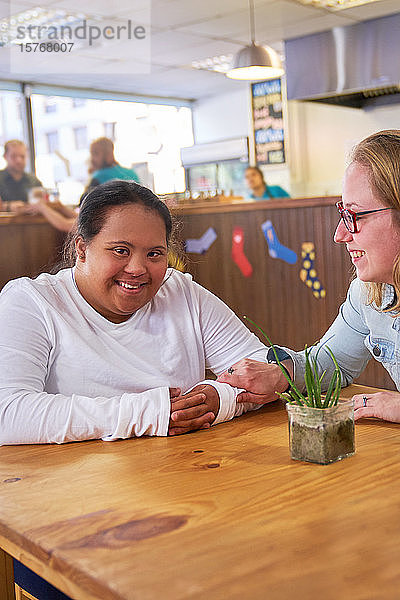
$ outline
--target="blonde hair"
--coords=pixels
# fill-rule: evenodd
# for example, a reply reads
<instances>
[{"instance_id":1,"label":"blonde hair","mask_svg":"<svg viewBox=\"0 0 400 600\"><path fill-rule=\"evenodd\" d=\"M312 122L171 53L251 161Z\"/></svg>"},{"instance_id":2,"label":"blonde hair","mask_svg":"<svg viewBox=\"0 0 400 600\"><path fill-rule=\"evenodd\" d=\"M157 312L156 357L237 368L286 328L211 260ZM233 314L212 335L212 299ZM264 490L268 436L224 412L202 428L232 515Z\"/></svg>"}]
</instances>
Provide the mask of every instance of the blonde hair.
<instances>
[{"instance_id":1,"label":"blonde hair","mask_svg":"<svg viewBox=\"0 0 400 600\"><path fill-rule=\"evenodd\" d=\"M400 130L385 130L373 134L360 142L353 151L351 157L352 161L364 166L369 170L369 182L374 192L384 206L396 209L391 213L395 227L400 228ZM367 302L375 305L379 310L382 306L385 283L377 283L369 282L365 284L367 289ZM382 311L393 311L397 313L400 311L400 247L399 252L394 262L392 274L396 296L394 305Z\"/></svg>"}]
</instances>

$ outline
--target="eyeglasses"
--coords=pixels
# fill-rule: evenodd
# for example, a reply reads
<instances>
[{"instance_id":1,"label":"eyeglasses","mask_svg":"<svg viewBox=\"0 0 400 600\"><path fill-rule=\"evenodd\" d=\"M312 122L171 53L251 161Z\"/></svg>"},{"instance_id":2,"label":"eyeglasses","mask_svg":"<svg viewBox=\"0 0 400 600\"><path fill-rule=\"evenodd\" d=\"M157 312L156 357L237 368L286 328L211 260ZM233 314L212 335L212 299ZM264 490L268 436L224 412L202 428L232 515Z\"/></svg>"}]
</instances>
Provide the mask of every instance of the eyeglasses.
<instances>
[{"instance_id":1,"label":"eyeglasses","mask_svg":"<svg viewBox=\"0 0 400 600\"><path fill-rule=\"evenodd\" d=\"M337 202L336 205L340 216L345 226L350 233L358 233L359 231L357 225L357 219L362 216L382 211L389 210L393 209L390 207L385 208L366 211L358 212L356 213L349 209L344 209L342 202Z\"/></svg>"}]
</instances>

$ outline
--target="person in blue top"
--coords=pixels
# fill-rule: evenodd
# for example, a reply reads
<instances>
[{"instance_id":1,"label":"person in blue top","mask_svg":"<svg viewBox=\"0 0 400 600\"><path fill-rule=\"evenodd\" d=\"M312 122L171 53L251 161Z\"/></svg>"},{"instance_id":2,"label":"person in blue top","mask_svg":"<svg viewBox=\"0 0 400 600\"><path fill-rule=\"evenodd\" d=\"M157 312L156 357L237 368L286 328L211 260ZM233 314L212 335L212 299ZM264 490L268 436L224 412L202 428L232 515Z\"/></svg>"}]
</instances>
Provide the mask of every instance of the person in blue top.
<instances>
[{"instance_id":1,"label":"person in blue top","mask_svg":"<svg viewBox=\"0 0 400 600\"><path fill-rule=\"evenodd\" d=\"M89 171L91 178L83 193L80 198L79 205L81 205L83 200L89 191L100 184L104 183L111 180L127 180L139 183L139 178L137 174L133 169L122 167L116 160L114 154L114 145L111 139L104 137L93 140L90 146L90 166ZM70 232L76 221L76 212L69 208L60 204L56 205L44 199L40 199L35 205L28 207L24 214L41 214L51 225L60 230L66 232Z\"/></svg>"},{"instance_id":2,"label":"person in blue top","mask_svg":"<svg viewBox=\"0 0 400 600\"><path fill-rule=\"evenodd\" d=\"M277 198L290 197L288 193L281 187L277 185L269 185L265 182L264 175L260 168L255 166L249 166L245 172L245 178L247 186L251 191L250 198L257 200L266 199Z\"/></svg>"},{"instance_id":3,"label":"person in blue top","mask_svg":"<svg viewBox=\"0 0 400 600\"><path fill-rule=\"evenodd\" d=\"M105 137L101 137L93 141L90 146L90 170L92 177L87 188L90 189L102 183L115 179L130 180L140 184L139 178L136 172L132 169L121 166L116 160L114 154L114 145L111 139Z\"/></svg>"},{"instance_id":4,"label":"person in blue top","mask_svg":"<svg viewBox=\"0 0 400 600\"><path fill-rule=\"evenodd\" d=\"M101 137L92 141L90 148L90 164L89 171L91 178L84 191L80 199L80 205L89 191L98 185L108 181L117 179L122 180L129 180L140 184L139 178L136 172L132 169L121 166L116 160L114 154L114 145L111 139L105 137Z\"/></svg>"}]
</instances>

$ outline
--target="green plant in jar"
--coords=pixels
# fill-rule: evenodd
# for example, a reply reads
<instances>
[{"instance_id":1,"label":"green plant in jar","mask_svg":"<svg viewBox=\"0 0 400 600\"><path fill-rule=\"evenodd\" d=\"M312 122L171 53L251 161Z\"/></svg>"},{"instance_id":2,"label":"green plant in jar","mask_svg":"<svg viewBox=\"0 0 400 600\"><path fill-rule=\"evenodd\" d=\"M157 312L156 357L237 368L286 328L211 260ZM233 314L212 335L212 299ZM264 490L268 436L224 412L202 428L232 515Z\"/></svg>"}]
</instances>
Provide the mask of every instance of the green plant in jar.
<instances>
[{"instance_id":1,"label":"green plant in jar","mask_svg":"<svg viewBox=\"0 0 400 600\"><path fill-rule=\"evenodd\" d=\"M258 329L267 340L273 351L276 362L288 382L288 389L283 393L277 393L281 398L287 401L286 407L289 421L289 441L291 457L295 460L300 460L322 464L333 462L354 454L354 410L352 400L343 401L339 399L342 381L340 369L334 354L329 347L325 347L331 358L335 367L325 393L322 389L326 371L319 375L317 362L318 354L322 346L318 350L315 356L311 356L311 348L305 347L305 360L304 391L300 391L279 359L275 347L265 333L254 321L244 317Z\"/></svg>"}]
</instances>

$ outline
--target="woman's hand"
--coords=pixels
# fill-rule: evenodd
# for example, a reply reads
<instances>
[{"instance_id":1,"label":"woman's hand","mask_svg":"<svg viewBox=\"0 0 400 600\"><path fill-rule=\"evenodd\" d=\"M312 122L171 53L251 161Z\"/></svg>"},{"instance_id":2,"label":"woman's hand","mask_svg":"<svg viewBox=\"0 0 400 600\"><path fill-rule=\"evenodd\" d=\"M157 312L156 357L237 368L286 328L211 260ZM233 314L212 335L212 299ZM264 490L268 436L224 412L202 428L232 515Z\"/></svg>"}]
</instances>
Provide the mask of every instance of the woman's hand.
<instances>
[{"instance_id":1,"label":"woman's hand","mask_svg":"<svg viewBox=\"0 0 400 600\"><path fill-rule=\"evenodd\" d=\"M35 215L39 214L36 208L36 205L27 204L23 203L19 204L20 203L16 203L12 211L19 215Z\"/></svg>"},{"instance_id":2,"label":"woman's hand","mask_svg":"<svg viewBox=\"0 0 400 600\"><path fill-rule=\"evenodd\" d=\"M180 395L180 391L176 388L170 388L171 410L169 429L169 435L176 435L186 433L190 431L209 428L211 424L215 419L219 410L219 396L214 387L206 384L200 384L184 395Z\"/></svg>"},{"instance_id":3,"label":"woman's hand","mask_svg":"<svg viewBox=\"0 0 400 600\"><path fill-rule=\"evenodd\" d=\"M367 417L373 417L387 421L400 423L400 393L392 391L385 391L372 394L360 394L353 396L355 413L354 414L355 420Z\"/></svg>"},{"instance_id":4,"label":"woman's hand","mask_svg":"<svg viewBox=\"0 0 400 600\"><path fill-rule=\"evenodd\" d=\"M217 380L221 382L231 384L229 385L247 390L238 395L237 402L249 402L259 404L264 404L275 400L279 397L277 392L281 393L287 389L288 383L280 368L277 364L261 362L246 358L241 360L233 365L229 370L221 374ZM293 369L293 365L291 360L286 360L281 362L289 371L292 375Z\"/></svg>"},{"instance_id":5,"label":"woman's hand","mask_svg":"<svg viewBox=\"0 0 400 600\"><path fill-rule=\"evenodd\" d=\"M13 212L19 213L28 205L22 201L18 200L13 200L15 201L9 201L8 204L8 211Z\"/></svg>"}]
</instances>

